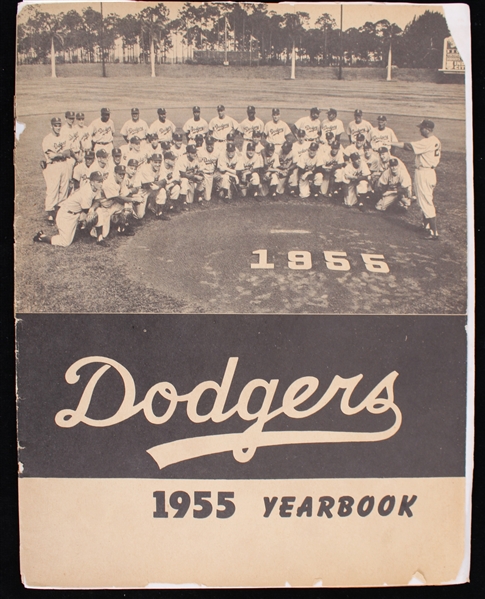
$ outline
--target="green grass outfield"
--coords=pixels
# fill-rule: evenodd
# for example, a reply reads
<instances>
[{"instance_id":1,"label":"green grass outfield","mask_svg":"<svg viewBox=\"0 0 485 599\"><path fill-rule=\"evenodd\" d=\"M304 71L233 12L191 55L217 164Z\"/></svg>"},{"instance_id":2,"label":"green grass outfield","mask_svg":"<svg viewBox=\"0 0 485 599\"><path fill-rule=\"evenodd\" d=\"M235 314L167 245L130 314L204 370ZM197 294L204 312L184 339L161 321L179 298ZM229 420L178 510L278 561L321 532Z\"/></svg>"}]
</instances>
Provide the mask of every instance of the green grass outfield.
<instances>
[{"instance_id":1,"label":"green grass outfield","mask_svg":"<svg viewBox=\"0 0 485 599\"><path fill-rule=\"evenodd\" d=\"M190 78L174 76L161 78L99 78L19 79L17 85L17 119L27 126L17 145L16 249L17 259L17 312L229 312L392 313L463 313L466 305L466 178L464 85L441 85L429 82L298 80L219 78ZM240 202L228 206L215 203L206 211L192 211L165 223L148 219L132 239L114 237L104 250L82 237L65 250L31 242L36 230L46 229L43 208L45 184L39 166L42 138L50 131L49 119L68 110L84 111L87 123L98 116L101 106L109 106L118 131L135 105L149 124L156 119L156 107L166 106L169 118L179 127L191 116L191 105L199 104L207 121L214 116L217 103L224 103L228 114L242 121L247 104L254 104L262 121L269 121L272 106L280 106L283 119L292 124L312 106L335 107L346 125L356 107L363 109L365 118L374 123L378 114L387 114L388 122L401 140L419 139L417 124L424 117L433 119L444 149L435 196L442 239L439 243L424 242L418 229L421 218L415 203L408 214L346 211L340 206L321 202L292 200L288 202ZM322 250L346 251L352 268L344 273L327 271L321 255ZM288 270L285 254L292 250L308 250L313 256L313 267L307 271ZM391 268L388 274L368 273L363 266L360 253L382 253ZM273 272L251 270L252 250L266 248L276 264ZM399 152L413 174L412 155ZM281 230L309 231L278 236L269 232Z\"/></svg>"}]
</instances>

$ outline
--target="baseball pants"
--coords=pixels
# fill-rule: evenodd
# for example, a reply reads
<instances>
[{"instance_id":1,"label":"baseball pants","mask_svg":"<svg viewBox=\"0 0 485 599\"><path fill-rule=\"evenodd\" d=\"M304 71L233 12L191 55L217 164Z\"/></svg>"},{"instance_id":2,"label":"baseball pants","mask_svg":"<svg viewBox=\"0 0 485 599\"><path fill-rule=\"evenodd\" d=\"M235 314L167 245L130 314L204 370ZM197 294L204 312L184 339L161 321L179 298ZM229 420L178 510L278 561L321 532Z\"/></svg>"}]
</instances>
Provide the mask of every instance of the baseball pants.
<instances>
[{"instance_id":1,"label":"baseball pants","mask_svg":"<svg viewBox=\"0 0 485 599\"><path fill-rule=\"evenodd\" d=\"M436 215L436 211L433 199L434 190L436 185L436 173L434 169L430 168L420 168L415 170L414 181L415 191L418 203L423 213L425 218L434 218Z\"/></svg>"},{"instance_id":2,"label":"baseball pants","mask_svg":"<svg viewBox=\"0 0 485 599\"><path fill-rule=\"evenodd\" d=\"M316 173L315 175L311 175L305 178L300 178L299 183L299 194L301 198L309 198L311 191L311 186L312 184L317 187L321 188L323 181L323 177L322 173Z\"/></svg>"},{"instance_id":3,"label":"baseball pants","mask_svg":"<svg viewBox=\"0 0 485 599\"><path fill-rule=\"evenodd\" d=\"M181 188L178 183L173 183L175 184L168 185L164 188L160 189L159 193L158 193L155 201L157 205L165 205L167 200L172 201L177 200L180 194Z\"/></svg>"},{"instance_id":4,"label":"baseball pants","mask_svg":"<svg viewBox=\"0 0 485 599\"><path fill-rule=\"evenodd\" d=\"M277 173L271 173L268 180L264 180L262 184L262 188L261 192L263 196L265 196L269 193L269 189L272 185L273 186L277 187L279 183L279 178Z\"/></svg>"},{"instance_id":5,"label":"baseball pants","mask_svg":"<svg viewBox=\"0 0 485 599\"><path fill-rule=\"evenodd\" d=\"M259 187L260 185L260 178L258 173L254 172L249 175L248 176L245 180L245 182L241 188L241 194L244 198L247 194L249 186Z\"/></svg>"},{"instance_id":6,"label":"baseball pants","mask_svg":"<svg viewBox=\"0 0 485 599\"><path fill-rule=\"evenodd\" d=\"M357 183L348 183L344 184L344 204L348 206L354 206L358 201L358 195L364 194L368 193L369 189L369 185L367 181L361 181Z\"/></svg>"},{"instance_id":7,"label":"baseball pants","mask_svg":"<svg viewBox=\"0 0 485 599\"><path fill-rule=\"evenodd\" d=\"M117 202L113 202L112 206L106 207L102 206L98 207L96 211L98 218L96 227L102 227L102 235L104 239L109 235L110 229L111 219L113 215L117 214L121 214L123 211L123 205Z\"/></svg>"},{"instance_id":8,"label":"baseball pants","mask_svg":"<svg viewBox=\"0 0 485 599\"><path fill-rule=\"evenodd\" d=\"M211 200L214 178L214 174L204 173L203 172L204 180L203 184L204 186L204 198L207 202Z\"/></svg>"},{"instance_id":9,"label":"baseball pants","mask_svg":"<svg viewBox=\"0 0 485 599\"><path fill-rule=\"evenodd\" d=\"M51 238L51 245L63 247L69 247L73 241L80 218L80 213L74 213L61 206L58 211L56 217L56 225L58 229L58 233Z\"/></svg>"},{"instance_id":10,"label":"baseball pants","mask_svg":"<svg viewBox=\"0 0 485 599\"><path fill-rule=\"evenodd\" d=\"M67 167L66 161L58 161L49 163L43 171L43 173L46 184L45 211L53 211L59 202L63 200L67 197L69 182L68 165Z\"/></svg>"},{"instance_id":11,"label":"baseball pants","mask_svg":"<svg viewBox=\"0 0 485 599\"><path fill-rule=\"evenodd\" d=\"M377 203L375 207L378 210L384 211L396 201L401 200L404 205L408 206L411 204L410 200L405 196L401 190L390 190L383 193L382 197Z\"/></svg>"},{"instance_id":12,"label":"baseball pants","mask_svg":"<svg viewBox=\"0 0 485 599\"><path fill-rule=\"evenodd\" d=\"M195 191L204 191L204 181L199 182L191 181L186 178L181 178L180 192L182 195L186 195L186 203L193 203Z\"/></svg>"}]
</instances>

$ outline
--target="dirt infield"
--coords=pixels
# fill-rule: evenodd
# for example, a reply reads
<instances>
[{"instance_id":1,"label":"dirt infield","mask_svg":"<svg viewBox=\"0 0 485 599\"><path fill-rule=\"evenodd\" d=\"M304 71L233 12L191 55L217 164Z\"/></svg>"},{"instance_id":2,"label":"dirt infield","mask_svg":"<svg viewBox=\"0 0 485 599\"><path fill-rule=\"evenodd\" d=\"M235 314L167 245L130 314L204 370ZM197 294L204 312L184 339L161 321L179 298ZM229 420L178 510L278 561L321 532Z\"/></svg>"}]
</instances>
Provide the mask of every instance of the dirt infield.
<instances>
[{"instance_id":1,"label":"dirt infield","mask_svg":"<svg viewBox=\"0 0 485 599\"><path fill-rule=\"evenodd\" d=\"M299 81L149 79L143 80L106 79L71 79L19 81L17 88L17 118L27 125L17 145L16 251L17 257L17 308L19 312L287 312L334 313L463 313L466 300L466 214L464 88L460 85L415 84L402 82L341 82L317 81L308 86ZM270 120L271 106L279 105L283 118L291 124L313 105L336 107L345 124L349 121L354 107L361 107L371 123L383 111L400 139L418 139L416 124L422 117L432 117L444 148L435 196L443 241L429 244L419 236L420 213L415 203L408 214L346 211L343 207L323 202L239 202L229 205L213 203L208 211L195 210L166 222L147 219L132 238L110 238L108 248L97 248L90 238L80 237L66 250L31 242L35 231L46 228L43 210L45 184L39 166L42 139L49 131L49 119L69 109L85 111L87 123L98 116L100 106L110 106L117 131L129 116L129 109L136 104L149 124L156 118L156 107L165 105L171 119L180 127L190 115L192 104L201 104L203 116L209 120L215 114L214 105L223 100L229 114L242 121L247 104L254 104L262 121ZM323 251L345 251L351 267L348 272L330 271L323 258ZM309 270L289 270L287 252L297 250L310 251L313 263ZM367 272L361 253L384 255L390 273ZM275 265L274 271L250 269L257 258L251 252L265 248ZM398 151L412 173L412 155Z\"/></svg>"}]
</instances>

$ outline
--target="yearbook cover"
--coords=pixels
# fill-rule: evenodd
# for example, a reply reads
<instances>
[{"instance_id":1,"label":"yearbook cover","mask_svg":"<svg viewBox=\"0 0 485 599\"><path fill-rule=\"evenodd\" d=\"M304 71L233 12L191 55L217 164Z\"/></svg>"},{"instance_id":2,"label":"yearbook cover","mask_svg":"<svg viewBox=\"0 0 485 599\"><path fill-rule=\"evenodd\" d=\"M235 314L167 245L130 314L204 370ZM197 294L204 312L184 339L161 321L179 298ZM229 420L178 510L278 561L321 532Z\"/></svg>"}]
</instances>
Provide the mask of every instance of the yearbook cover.
<instances>
[{"instance_id":1,"label":"yearbook cover","mask_svg":"<svg viewBox=\"0 0 485 599\"><path fill-rule=\"evenodd\" d=\"M468 7L461 4L281 4L114 2L23 2L18 8L16 106L16 280L19 501L21 577L25 587L44 589L403 586L464 584L469 575L473 436L473 221L470 21Z\"/></svg>"}]
</instances>

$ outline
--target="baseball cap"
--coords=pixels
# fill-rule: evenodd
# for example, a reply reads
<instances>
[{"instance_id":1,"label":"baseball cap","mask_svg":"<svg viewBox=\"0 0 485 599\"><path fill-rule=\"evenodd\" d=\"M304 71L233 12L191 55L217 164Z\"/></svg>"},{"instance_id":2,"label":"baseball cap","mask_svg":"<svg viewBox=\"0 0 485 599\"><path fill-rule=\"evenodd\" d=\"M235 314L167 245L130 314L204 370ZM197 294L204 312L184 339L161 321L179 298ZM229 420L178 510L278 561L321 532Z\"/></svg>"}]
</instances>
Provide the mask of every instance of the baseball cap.
<instances>
[{"instance_id":1,"label":"baseball cap","mask_svg":"<svg viewBox=\"0 0 485 599\"><path fill-rule=\"evenodd\" d=\"M340 147L340 142L336 140L332 142L331 147L333 149L339 149Z\"/></svg>"},{"instance_id":2,"label":"baseball cap","mask_svg":"<svg viewBox=\"0 0 485 599\"><path fill-rule=\"evenodd\" d=\"M161 154L157 153L154 153L150 158L151 161L154 162L162 162L163 159Z\"/></svg>"},{"instance_id":3,"label":"baseball cap","mask_svg":"<svg viewBox=\"0 0 485 599\"><path fill-rule=\"evenodd\" d=\"M272 112L273 115L280 114L280 109L278 108L274 108L273 107Z\"/></svg>"},{"instance_id":4,"label":"baseball cap","mask_svg":"<svg viewBox=\"0 0 485 599\"><path fill-rule=\"evenodd\" d=\"M122 154L122 152L120 148L113 148L112 152L112 156L121 156Z\"/></svg>"},{"instance_id":5,"label":"baseball cap","mask_svg":"<svg viewBox=\"0 0 485 599\"><path fill-rule=\"evenodd\" d=\"M90 158L94 158L95 156L95 154L93 150L86 150L85 153L85 157Z\"/></svg>"},{"instance_id":6,"label":"baseball cap","mask_svg":"<svg viewBox=\"0 0 485 599\"><path fill-rule=\"evenodd\" d=\"M157 112L159 115L164 114L166 114L166 109L164 108L159 108L158 107Z\"/></svg>"},{"instance_id":7,"label":"baseball cap","mask_svg":"<svg viewBox=\"0 0 485 599\"><path fill-rule=\"evenodd\" d=\"M173 140L176 141L182 141L183 139L182 133L176 132L174 133L173 134Z\"/></svg>"},{"instance_id":8,"label":"baseball cap","mask_svg":"<svg viewBox=\"0 0 485 599\"><path fill-rule=\"evenodd\" d=\"M110 109L108 108L102 108L101 110L101 114L110 114Z\"/></svg>"},{"instance_id":9,"label":"baseball cap","mask_svg":"<svg viewBox=\"0 0 485 599\"><path fill-rule=\"evenodd\" d=\"M106 158L108 157L108 153L103 149L99 149L96 153L96 157Z\"/></svg>"},{"instance_id":10,"label":"baseball cap","mask_svg":"<svg viewBox=\"0 0 485 599\"><path fill-rule=\"evenodd\" d=\"M206 145L214 145L215 143L215 138L212 136L208 136L206 139Z\"/></svg>"},{"instance_id":11,"label":"baseball cap","mask_svg":"<svg viewBox=\"0 0 485 599\"><path fill-rule=\"evenodd\" d=\"M165 160L169 160L174 161L176 158L175 154L171 151L168 151L163 154Z\"/></svg>"},{"instance_id":12,"label":"baseball cap","mask_svg":"<svg viewBox=\"0 0 485 599\"><path fill-rule=\"evenodd\" d=\"M433 130L435 126L434 122L428 119L424 119L419 125L416 125L420 128L424 128L428 129Z\"/></svg>"},{"instance_id":13,"label":"baseball cap","mask_svg":"<svg viewBox=\"0 0 485 599\"><path fill-rule=\"evenodd\" d=\"M306 135L306 131L303 129L298 129L297 132L297 136L300 137L305 137Z\"/></svg>"},{"instance_id":14,"label":"baseball cap","mask_svg":"<svg viewBox=\"0 0 485 599\"><path fill-rule=\"evenodd\" d=\"M138 167L138 161L135 159L129 159L127 163L127 166L133 166Z\"/></svg>"},{"instance_id":15,"label":"baseball cap","mask_svg":"<svg viewBox=\"0 0 485 599\"><path fill-rule=\"evenodd\" d=\"M327 140L329 140L333 138L334 137L334 133L331 131L327 131L325 135Z\"/></svg>"},{"instance_id":16,"label":"baseball cap","mask_svg":"<svg viewBox=\"0 0 485 599\"><path fill-rule=\"evenodd\" d=\"M224 105L221 104L217 106L217 111L224 111L225 109Z\"/></svg>"},{"instance_id":17,"label":"baseball cap","mask_svg":"<svg viewBox=\"0 0 485 599\"><path fill-rule=\"evenodd\" d=\"M77 113L76 114L76 118L77 120L81 120L85 118L85 117L84 113L80 112L79 112Z\"/></svg>"},{"instance_id":18,"label":"baseball cap","mask_svg":"<svg viewBox=\"0 0 485 599\"><path fill-rule=\"evenodd\" d=\"M358 133L356 136L356 140L359 141L365 141L365 135L361 133Z\"/></svg>"},{"instance_id":19,"label":"baseball cap","mask_svg":"<svg viewBox=\"0 0 485 599\"><path fill-rule=\"evenodd\" d=\"M329 108L327 112L327 114L337 114L337 110L333 108Z\"/></svg>"},{"instance_id":20,"label":"baseball cap","mask_svg":"<svg viewBox=\"0 0 485 599\"><path fill-rule=\"evenodd\" d=\"M195 145L193 144L188 144L186 148L187 155L188 154L195 154L197 153L197 149Z\"/></svg>"},{"instance_id":21,"label":"baseball cap","mask_svg":"<svg viewBox=\"0 0 485 599\"><path fill-rule=\"evenodd\" d=\"M288 153L292 148L292 142L286 141L285 141L282 146L282 149L284 153Z\"/></svg>"},{"instance_id":22,"label":"baseball cap","mask_svg":"<svg viewBox=\"0 0 485 599\"><path fill-rule=\"evenodd\" d=\"M384 115L380 115L377 117L377 121L387 121L387 117Z\"/></svg>"},{"instance_id":23,"label":"baseball cap","mask_svg":"<svg viewBox=\"0 0 485 599\"><path fill-rule=\"evenodd\" d=\"M140 112L138 108L132 108L131 111L132 114L139 114L139 112Z\"/></svg>"},{"instance_id":24,"label":"baseball cap","mask_svg":"<svg viewBox=\"0 0 485 599\"><path fill-rule=\"evenodd\" d=\"M199 112L200 114L201 110L199 106L194 106L192 110L194 114L195 113L198 112Z\"/></svg>"},{"instance_id":25,"label":"baseball cap","mask_svg":"<svg viewBox=\"0 0 485 599\"><path fill-rule=\"evenodd\" d=\"M61 125L61 119L59 117L55 117L51 119L51 125Z\"/></svg>"},{"instance_id":26,"label":"baseball cap","mask_svg":"<svg viewBox=\"0 0 485 599\"><path fill-rule=\"evenodd\" d=\"M172 144L168 141L164 141L160 142L160 144L161 148L165 151L168 151L170 149L171 145Z\"/></svg>"},{"instance_id":27,"label":"baseball cap","mask_svg":"<svg viewBox=\"0 0 485 599\"><path fill-rule=\"evenodd\" d=\"M389 150L386 146L383 146L379 147L378 150L377 150L379 154L382 154L390 151Z\"/></svg>"},{"instance_id":28,"label":"baseball cap","mask_svg":"<svg viewBox=\"0 0 485 599\"><path fill-rule=\"evenodd\" d=\"M142 142L138 136L134 136L130 139L130 143L133 143L138 144Z\"/></svg>"},{"instance_id":29,"label":"baseball cap","mask_svg":"<svg viewBox=\"0 0 485 599\"><path fill-rule=\"evenodd\" d=\"M126 173L126 169L125 166L120 164L115 166L114 171L117 174L124 174Z\"/></svg>"},{"instance_id":30,"label":"baseball cap","mask_svg":"<svg viewBox=\"0 0 485 599\"><path fill-rule=\"evenodd\" d=\"M247 112L255 112L256 110L254 106L250 105L247 108Z\"/></svg>"},{"instance_id":31,"label":"baseball cap","mask_svg":"<svg viewBox=\"0 0 485 599\"><path fill-rule=\"evenodd\" d=\"M65 114L65 118L74 119L75 117L75 112L71 111L66 111Z\"/></svg>"},{"instance_id":32,"label":"baseball cap","mask_svg":"<svg viewBox=\"0 0 485 599\"><path fill-rule=\"evenodd\" d=\"M320 110L316 107L312 107L314 108L311 108L310 113L319 114L320 114Z\"/></svg>"},{"instance_id":33,"label":"baseball cap","mask_svg":"<svg viewBox=\"0 0 485 599\"><path fill-rule=\"evenodd\" d=\"M361 156L358 152L354 152L350 155L350 159L352 160L356 160L361 158Z\"/></svg>"},{"instance_id":34,"label":"baseball cap","mask_svg":"<svg viewBox=\"0 0 485 599\"><path fill-rule=\"evenodd\" d=\"M196 134L195 137L196 140L199 140L204 139L204 135L202 134Z\"/></svg>"},{"instance_id":35,"label":"baseball cap","mask_svg":"<svg viewBox=\"0 0 485 599\"><path fill-rule=\"evenodd\" d=\"M316 142L312 142L309 147L309 150L316 151L317 151L319 147L317 143Z\"/></svg>"},{"instance_id":36,"label":"baseball cap","mask_svg":"<svg viewBox=\"0 0 485 599\"><path fill-rule=\"evenodd\" d=\"M236 147L234 143L232 142L228 142L226 148L228 152L232 152L236 150Z\"/></svg>"},{"instance_id":37,"label":"baseball cap","mask_svg":"<svg viewBox=\"0 0 485 599\"><path fill-rule=\"evenodd\" d=\"M235 134L231 132L227 134L226 139L228 141L234 141L235 139Z\"/></svg>"},{"instance_id":38,"label":"baseball cap","mask_svg":"<svg viewBox=\"0 0 485 599\"><path fill-rule=\"evenodd\" d=\"M250 150L254 151L255 149L255 144L251 142L249 142L246 147L246 150Z\"/></svg>"},{"instance_id":39,"label":"baseball cap","mask_svg":"<svg viewBox=\"0 0 485 599\"><path fill-rule=\"evenodd\" d=\"M395 158L391 158L389 162L389 166L398 166L398 160Z\"/></svg>"},{"instance_id":40,"label":"baseball cap","mask_svg":"<svg viewBox=\"0 0 485 599\"><path fill-rule=\"evenodd\" d=\"M258 137L262 137L262 132L258 130L254 130L252 136L254 138Z\"/></svg>"},{"instance_id":41,"label":"baseball cap","mask_svg":"<svg viewBox=\"0 0 485 599\"><path fill-rule=\"evenodd\" d=\"M270 151L270 152L275 150L275 145L272 143L268 143L266 146L266 150Z\"/></svg>"},{"instance_id":42,"label":"baseball cap","mask_svg":"<svg viewBox=\"0 0 485 599\"><path fill-rule=\"evenodd\" d=\"M90 179L90 181L95 181L102 182L104 181L104 177L102 173L98 171L93 171L95 172L91 172L89 177Z\"/></svg>"},{"instance_id":43,"label":"baseball cap","mask_svg":"<svg viewBox=\"0 0 485 599\"><path fill-rule=\"evenodd\" d=\"M354 112L354 116L362 116L363 113L361 109L356 109Z\"/></svg>"}]
</instances>

